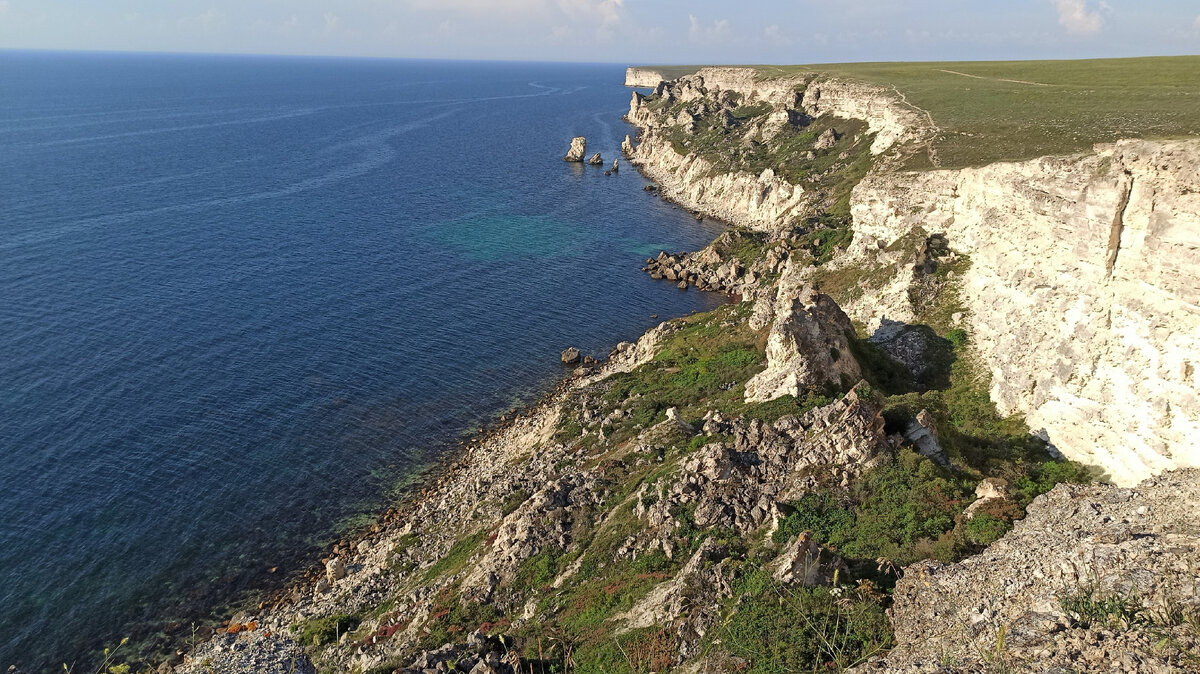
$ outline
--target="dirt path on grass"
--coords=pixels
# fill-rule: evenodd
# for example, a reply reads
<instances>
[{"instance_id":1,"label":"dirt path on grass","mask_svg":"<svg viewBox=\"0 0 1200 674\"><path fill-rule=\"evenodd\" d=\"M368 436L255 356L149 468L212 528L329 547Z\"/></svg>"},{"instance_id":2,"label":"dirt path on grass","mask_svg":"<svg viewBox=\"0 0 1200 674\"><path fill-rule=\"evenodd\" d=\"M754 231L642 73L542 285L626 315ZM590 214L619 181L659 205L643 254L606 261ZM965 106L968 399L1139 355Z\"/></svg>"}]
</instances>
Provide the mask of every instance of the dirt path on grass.
<instances>
[{"instance_id":1,"label":"dirt path on grass","mask_svg":"<svg viewBox=\"0 0 1200 674\"><path fill-rule=\"evenodd\" d=\"M939 72L947 73L970 78L996 81L1046 87L1055 86L1050 84L1030 81L1012 79L998 78L992 78L944 69L938 69Z\"/></svg>"}]
</instances>

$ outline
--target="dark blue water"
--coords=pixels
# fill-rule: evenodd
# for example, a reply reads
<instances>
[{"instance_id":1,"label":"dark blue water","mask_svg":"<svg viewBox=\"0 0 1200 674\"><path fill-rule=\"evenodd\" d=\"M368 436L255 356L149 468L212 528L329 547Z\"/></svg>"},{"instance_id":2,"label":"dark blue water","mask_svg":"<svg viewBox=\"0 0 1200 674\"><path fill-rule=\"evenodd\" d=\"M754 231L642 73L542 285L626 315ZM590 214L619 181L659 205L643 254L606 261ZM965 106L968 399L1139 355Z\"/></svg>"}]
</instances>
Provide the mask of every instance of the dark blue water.
<instances>
[{"instance_id":1,"label":"dark blue water","mask_svg":"<svg viewBox=\"0 0 1200 674\"><path fill-rule=\"evenodd\" d=\"M510 64L0 52L0 451L0 663L47 667L171 617L187 620L298 549L310 548L395 495L395 484L468 428L515 404L529 401L563 373L556 354L570 344L599 355L668 316L711 307L721 300L652 281L637 270L642 258L661 249L695 249L717 233L641 192L645 181L628 167L616 177L559 160L572 136L582 134L611 161L627 128L619 119L628 102L618 66Z\"/></svg>"}]
</instances>

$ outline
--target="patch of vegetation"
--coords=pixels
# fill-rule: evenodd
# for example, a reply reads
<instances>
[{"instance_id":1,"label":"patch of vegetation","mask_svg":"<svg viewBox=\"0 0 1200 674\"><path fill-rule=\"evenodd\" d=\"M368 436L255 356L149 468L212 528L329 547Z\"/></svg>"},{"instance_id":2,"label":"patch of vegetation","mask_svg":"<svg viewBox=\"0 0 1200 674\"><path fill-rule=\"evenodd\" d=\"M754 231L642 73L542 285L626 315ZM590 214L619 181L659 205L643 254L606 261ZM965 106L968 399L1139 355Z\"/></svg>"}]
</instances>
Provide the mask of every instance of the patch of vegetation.
<instances>
[{"instance_id":1,"label":"patch of vegetation","mask_svg":"<svg viewBox=\"0 0 1200 674\"><path fill-rule=\"evenodd\" d=\"M666 338L654 360L630 372L613 376L603 399L607 409L623 406L628 412L614 431L613 442L617 443L664 419L666 409L677 406L685 418L697 418L710 408L732 412L743 407L744 384L765 367L765 355L758 343L758 336L745 326L745 316L750 308L740 305L729 305L711 313L684 318L684 327Z\"/></svg>"},{"instance_id":2,"label":"patch of vegetation","mask_svg":"<svg viewBox=\"0 0 1200 674\"><path fill-rule=\"evenodd\" d=\"M425 633L421 638L418 645L421 649L430 650L448 642L461 641L471 632L486 626L501 621L503 617L494 605L474 602L464 602L455 590L445 587L434 600L430 615L424 626Z\"/></svg>"},{"instance_id":3,"label":"patch of vegetation","mask_svg":"<svg viewBox=\"0 0 1200 674\"><path fill-rule=\"evenodd\" d=\"M765 233L742 229L730 229L716 238L710 245L724 260L732 258L739 260L743 266L748 267L763 256L767 241L767 237Z\"/></svg>"},{"instance_id":4,"label":"patch of vegetation","mask_svg":"<svg viewBox=\"0 0 1200 674\"><path fill-rule=\"evenodd\" d=\"M965 551L959 536L943 536L955 529L957 517L970 502L974 485L942 468L932 461L911 450L903 449L866 473L846 491L833 488L812 493L791 504L792 510L781 523L777 537L786 537L805 530L812 531L816 540L829 546L866 575L871 575L877 559L886 558L897 564L908 564L930 556L951 562Z\"/></svg>"},{"instance_id":5,"label":"patch of vegetation","mask_svg":"<svg viewBox=\"0 0 1200 674\"><path fill-rule=\"evenodd\" d=\"M886 613L879 603L858 597L852 593L827 587L793 588L775 582L765 570L760 568L750 572L739 581L734 594L739 597L732 613L715 632L715 638L709 642L709 650L718 640L723 650L748 662L746 672L753 674L841 671L891 647L893 639Z\"/></svg>"},{"instance_id":6,"label":"patch of vegetation","mask_svg":"<svg viewBox=\"0 0 1200 674\"><path fill-rule=\"evenodd\" d=\"M632 630L618 635L613 635L611 639L583 647L573 654L574 672L581 674L637 674L669 671L675 662L679 647L679 637L668 627L652 627Z\"/></svg>"},{"instance_id":7,"label":"patch of vegetation","mask_svg":"<svg viewBox=\"0 0 1200 674\"><path fill-rule=\"evenodd\" d=\"M518 489L505 496L501 503L501 512L504 517L514 512L524 503L529 499L530 493L525 489Z\"/></svg>"},{"instance_id":8,"label":"patch of vegetation","mask_svg":"<svg viewBox=\"0 0 1200 674\"><path fill-rule=\"evenodd\" d=\"M785 416L800 416L816 408L831 404L843 392L831 389L823 392L810 391L802 398L797 398L791 395L784 395L769 401L747 404L741 409L742 418L749 420L759 420L766 424L772 424L779 419Z\"/></svg>"},{"instance_id":9,"label":"patch of vegetation","mask_svg":"<svg viewBox=\"0 0 1200 674\"><path fill-rule=\"evenodd\" d=\"M442 576L452 575L461 571L469 560L481 550L488 534L486 531L480 531L457 541L444 556L426 570L423 577L426 582Z\"/></svg>"},{"instance_id":10,"label":"patch of vegetation","mask_svg":"<svg viewBox=\"0 0 1200 674\"><path fill-rule=\"evenodd\" d=\"M750 105L742 105L732 110L731 115L742 122L771 112L773 106L768 102L763 101Z\"/></svg>"},{"instance_id":11,"label":"patch of vegetation","mask_svg":"<svg viewBox=\"0 0 1200 674\"><path fill-rule=\"evenodd\" d=\"M358 627L362 620L361 615L340 613L325 617L313 619L292 627L299 644L318 646L336 642L342 635L350 633Z\"/></svg>"}]
</instances>

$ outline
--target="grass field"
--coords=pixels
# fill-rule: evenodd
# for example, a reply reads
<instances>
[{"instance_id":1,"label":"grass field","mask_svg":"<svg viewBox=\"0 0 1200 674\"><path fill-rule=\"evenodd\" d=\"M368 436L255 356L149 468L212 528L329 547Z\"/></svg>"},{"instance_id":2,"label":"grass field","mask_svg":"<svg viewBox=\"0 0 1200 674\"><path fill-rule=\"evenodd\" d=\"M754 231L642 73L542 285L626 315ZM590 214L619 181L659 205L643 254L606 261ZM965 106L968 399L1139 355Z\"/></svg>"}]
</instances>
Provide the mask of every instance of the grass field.
<instances>
[{"instance_id":1,"label":"grass field","mask_svg":"<svg viewBox=\"0 0 1200 674\"><path fill-rule=\"evenodd\" d=\"M1127 138L1161 138L1200 137L1200 56L1058 61L869 63L783 66L754 66L765 78L812 73L850 78L895 89L912 105L930 114L939 132L933 143L940 167L952 168L1086 151L1095 143ZM694 72L697 67L656 67L667 78ZM910 160L908 168L930 168L928 153L917 152Z\"/></svg>"}]
</instances>

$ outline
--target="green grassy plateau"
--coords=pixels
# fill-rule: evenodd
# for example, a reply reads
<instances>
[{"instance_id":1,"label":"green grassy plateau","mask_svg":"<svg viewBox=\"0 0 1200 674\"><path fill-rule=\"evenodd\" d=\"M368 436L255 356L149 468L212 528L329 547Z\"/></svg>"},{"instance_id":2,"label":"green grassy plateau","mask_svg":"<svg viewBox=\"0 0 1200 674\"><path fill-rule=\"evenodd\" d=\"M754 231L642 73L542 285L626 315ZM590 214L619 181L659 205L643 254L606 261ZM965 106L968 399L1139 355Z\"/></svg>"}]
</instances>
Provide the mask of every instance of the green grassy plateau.
<instances>
[{"instance_id":1,"label":"green grassy plateau","mask_svg":"<svg viewBox=\"0 0 1200 674\"><path fill-rule=\"evenodd\" d=\"M941 167L953 168L1088 151L1093 144L1128 138L1200 137L1200 55L1119 59L1048 61L872 63L778 66L752 66L765 78L811 74L844 77L894 89L912 105L928 113L939 130L933 144ZM696 67L673 66L656 68L664 77L676 77L696 71ZM917 169L931 167L926 153L915 153L908 166Z\"/></svg>"}]
</instances>

